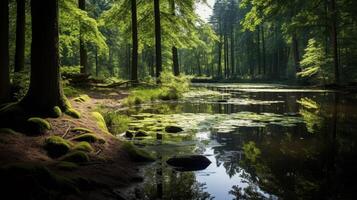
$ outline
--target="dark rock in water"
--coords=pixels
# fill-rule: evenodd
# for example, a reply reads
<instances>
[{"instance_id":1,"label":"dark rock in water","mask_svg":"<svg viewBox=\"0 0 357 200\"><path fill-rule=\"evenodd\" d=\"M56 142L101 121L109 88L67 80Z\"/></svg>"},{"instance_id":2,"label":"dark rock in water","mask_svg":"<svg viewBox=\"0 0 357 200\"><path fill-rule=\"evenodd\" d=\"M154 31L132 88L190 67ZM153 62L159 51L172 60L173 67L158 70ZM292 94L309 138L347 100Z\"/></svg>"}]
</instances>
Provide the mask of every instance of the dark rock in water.
<instances>
[{"instance_id":1,"label":"dark rock in water","mask_svg":"<svg viewBox=\"0 0 357 200\"><path fill-rule=\"evenodd\" d=\"M138 131L137 133L136 131L135 137L145 137L149 135L145 132L143 131L142 131Z\"/></svg>"},{"instance_id":2,"label":"dark rock in water","mask_svg":"<svg viewBox=\"0 0 357 200\"><path fill-rule=\"evenodd\" d=\"M180 127L176 126L167 126L166 128L165 126L165 131L168 133L176 133L181 132L184 130Z\"/></svg>"},{"instance_id":3,"label":"dark rock in water","mask_svg":"<svg viewBox=\"0 0 357 200\"><path fill-rule=\"evenodd\" d=\"M181 156L173 157L169 159L165 162L168 162L166 163L174 167L179 171L194 171L206 169L211 163L211 162L207 157L200 155L187 155L185 156Z\"/></svg>"},{"instance_id":4,"label":"dark rock in water","mask_svg":"<svg viewBox=\"0 0 357 200\"><path fill-rule=\"evenodd\" d=\"M133 138L134 134L134 132L130 130L127 130L125 134L125 137L129 138Z\"/></svg>"}]
</instances>

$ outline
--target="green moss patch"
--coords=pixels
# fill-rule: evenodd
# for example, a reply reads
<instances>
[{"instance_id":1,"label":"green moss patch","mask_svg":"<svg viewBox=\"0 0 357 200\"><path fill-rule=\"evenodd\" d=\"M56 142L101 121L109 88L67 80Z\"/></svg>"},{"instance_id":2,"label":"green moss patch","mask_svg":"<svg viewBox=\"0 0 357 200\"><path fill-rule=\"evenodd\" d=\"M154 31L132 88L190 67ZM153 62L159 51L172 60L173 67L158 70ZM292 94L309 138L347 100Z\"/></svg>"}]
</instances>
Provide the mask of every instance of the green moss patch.
<instances>
[{"instance_id":1,"label":"green moss patch","mask_svg":"<svg viewBox=\"0 0 357 200\"><path fill-rule=\"evenodd\" d=\"M90 97L88 95L84 94L80 95L80 96L73 99L74 101L79 102L85 102L90 100Z\"/></svg>"},{"instance_id":2,"label":"green moss patch","mask_svg":"<svg viewBox=\"0 0 357 200\"><path fill-rule=\"evenodd\" d=\"M73 147L73 150L78 151L90 152L94 151L94 150L91 145L87 142L83 141L84 142L80 142Z\"/></svg>"},{"instance_id":3,"label":"green moss patch","mask_svg":"<svg viewBox=\"0 0 357 200\"><path fill-rule=\"evenodd\" d=\"M123 148L128 154L131 160L135 162L151 162L155 161L155 159L153 155L152 155L148 152L144 150L138 148L132 144L128 142L124 142L123 147Z\"/></svg>"},{"instance_id":4,"label":"green moss patch","mask_svg":"<svg viewBox=\"0 0 357 200\"><path fill-rule=\"evenodd\" d=\"M68 141L58 136L49 136L45 141L44 148L47 152L50 157L55 158L65 155L70 149L71 147L71 143Z\"/></svg>"},{"instance_id":5,"label":"green moss patch","mask_svg":"<svg viewBox=\"0 0 357 200\"><path fill-rule=\"evenodd\" d=\"M29 118L27 121L29 124L31 132L32 131L37 131L41 133L47 132L46 131L51 129L51 124L46 120L42 118L36 117L31 117L33 118Z\"/></svg>"},{"instance_id":6,"label":"green moss patch","mask_svg":"<svg viewBox=\"0 0 357 200\"><path fill-rule=\"evenodd\" d=\"M103 138L99 137L94 134L90 133L86 133L88 134L83 134L72 138L71 140L78 141L83 141L92 143L95 142L105 143L105 140Z\"/></svg>"},{"instance_id":7,"label":"green moss patch","mask_svg":"<svg viewBox=\"0 0 357 200\"><path fill-rule=\"evenodd\" d=\"M16 135L20 134L19 133L13 130L14 129L6 128L0 128L0 134Z\"/></svg>"},{"instance_id":8,"label":"green moss patch","mask_svg":"<svg viewBox=\"0 0 357 200\"><path fill-rule=\"evenodd\" d=\"M81 114L79 112L72 108L70 108L66 110L65 113L66 114L69 116L71 116L71 117L79 119L81 116Z\"/></svg>"},{"instance_id":9,"label":"green moss patch","mask_svg":"<svg viewBox=\"0 0 357 200\"><path fill-rule=\"evenodd\" d=\"M61 161L64 161L76 163L84 163L89 161L89 157L88 156L85 152L81 151L74 151L72 152L71 152L67 154L61 158Z\"/></svg>"},{"instance_id":10,"label":"green moss patch","mask_svg":"<svg viewBox=\"0 0 357 200\"><path fill-rule=\"evenodd\" d=\"M108 132L108 127L107 129L106 123L102 115L98 112L92 112L92 115L95 119L100 129L101 129L106 132Z\"/></svg>"}]
</instances>

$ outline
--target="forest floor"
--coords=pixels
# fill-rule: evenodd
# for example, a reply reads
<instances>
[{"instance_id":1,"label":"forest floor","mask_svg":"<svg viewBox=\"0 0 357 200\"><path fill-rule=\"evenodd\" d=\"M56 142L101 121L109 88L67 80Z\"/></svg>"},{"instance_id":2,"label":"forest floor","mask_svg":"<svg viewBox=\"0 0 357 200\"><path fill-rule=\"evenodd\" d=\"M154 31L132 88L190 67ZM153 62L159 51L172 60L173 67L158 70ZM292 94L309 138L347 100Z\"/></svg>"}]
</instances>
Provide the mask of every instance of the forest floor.
<instances>
[{"instance_id":1,"label":"forest floor","mask_svg":"<svg viewBox=\"0 0 357 200\"><path fill-rule=\"evenodd\" d=\"M4 166L10 163L22 163L40 165L44 166L53 172L63 177L80 177L81 182L86 182L80 186L80 193L66 195L59 199L124 199L119 189L129 185L135 182L142 181L142 177L138 176L138 163L132 162L128 153L123 147L123 142L99 127L97 122L92 113L98 106L103 105L107 107L119 107L123 98L127 97L128 92L110 89L101 89L100 91L96 90L90 90L86 92L90 98L84 102L79 102L69 99L73 107L82 114L79 120L66 115L59 118L50 118L46 119L53 128L42 135L36 136L27 136L23 134L0 134L0 166ZM46 139L51 136L58 136L69 140L75 136L76 132L70 130L75 127L79 127L91 130L96 136L104 139L106 143L92 143L93 151L88 154L89 158L89 162L83 163L74 169L62 168L59 163L61 163L59 159L54 159L48 156L46 151L43 147Z\"/></svg>"}]
</instances>

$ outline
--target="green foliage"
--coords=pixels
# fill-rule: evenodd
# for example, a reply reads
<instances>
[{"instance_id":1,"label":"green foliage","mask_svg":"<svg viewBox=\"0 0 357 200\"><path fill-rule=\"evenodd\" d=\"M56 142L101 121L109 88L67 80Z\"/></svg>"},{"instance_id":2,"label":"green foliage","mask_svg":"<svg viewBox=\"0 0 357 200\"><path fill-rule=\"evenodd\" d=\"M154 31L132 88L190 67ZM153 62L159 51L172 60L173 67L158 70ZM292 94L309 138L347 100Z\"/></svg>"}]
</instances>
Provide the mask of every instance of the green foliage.
<instances>
[{"instance_id":1,"label":"green foliage","mask_svg":"<svg viewBox=\"0 0 357 200\"><path fill-rule=\"evenodd\" d=\"M84 141L82 142L80 142L75 145L72 150L77 151L91 152L95 150L93 148L88 142Z\"/></svg>"},{"instance_id":2,"label":"green foliage","mask_svg":"<svg viewBox=\"0 0 357 200\"><path fill-rule=\"evenodd\" d=\"M257 158L261 155L261 152L259 148L257 148L255 142L251 141L243 145L243 149L245 157L252 162L255 162Z\"/></svg>"},{"instance_id":3,"label":"green foliage","mask_svg":"<svg viewBox=\"0 0 357 200\"><path fill-rule=\"evenodd\" d=\"M108 130L105 119L103 117L99 112L92 112L91 114L94 118L96 120L97 124L101 130L106 131L104 132L108 132Z\"/></svg>"},{"instance_id":4,"label":"green foliage","mask_svg":"<svg viewBox=\"0 0 357 200\"><path fill-rule=\"evenodd\" d=\"M331 63L332 59L327 56L323 47L319 42L314 39L310 39L307 48L305 49L305 53L301 62L301 66L303 70L297 74L299 76L305 78L305 77L312 78L312 77L316 79L325 83L331 80L331 68L329 68Z\"/></svg>"},{"instance_id":5,"label":"green foliage","mask_svg":"<svg viewBox=\"0 0 357 200\"><path fill-rule=\"evenodd\" d=\"M55 158L65 155L70 149L72 145L69 141L66 140L61 137L57 136L51 136L45 139L44 148L47 152L49 156Z\"/></svg>"},{"instance_id":6,"label":"green foliage","mask_svg":"<svg viewBox=\"0 0 357 200\"><path fill-rule=\"evenodd\" d=\"M28 70L24 70L20 72L13 73L11 79L12 77L12 85L14 92L14 98L17 100L19 100L23 98L26 94L30 84L30 73Z\"/></svg>"},{"instance_id":7,"label":"green foliage","mask_svg":"<svg viewBox=\"0 0 357 200\"><path fill-rule=\"evenodd\" d=\"M42 133L46 131L51 129L51 125L47 120L37 117L32 117L27 120L27 122L29 122L33 128L33 131L40 131L38 132Z\"/></svg>"},{"instance_id":8,"label":"green foliage","mask_svg":"<svg viewBox=\"0 0 357 200\"><path fill-rule=\"evenodd\" d=\"M148 152L138 148L131 143L127 142L123 142L122 146L123 150L127 152L131 160L132 160L135 162L151 162L155 161L155 158L149 153Z\"/></svg>"},{"instance_id":9,"label":"green foliage","mask_svg":"<svg viewBox=\"0 0 357 200\"><path fill-rule=\"evenodd\" d=\"M102 138L93 133L88 133L84 134L71 138L71 140L76 141L83 141L92 143L96 142L105 143L105 140Z\"/></svg>"},{"instance_id":10,"label":"green foliage","mask_svg":"<svg viewBox=\"0 0 357 200\"><path fill-rule=\"evenodd\" d=\"M120 134L128 130L128 126L131 121L131 118L126 115L123 115L116 112L104 112L103 115L106 123L109 128L109 131L115 135L116 134Z\"/></svg>"},{"instance_id":11,"label":"green foliage","mask_svg":"<svg viewBox=\"0 0 357 200\"><path fill-rule=\"evenodd\" d=\"M62 157L61 158L62 161L64 161L76 163L84 163L89 161L89 157L88 156L85 152L81 151L74 151L72 152L71 152Z\"/></svg>"}]
</instances>

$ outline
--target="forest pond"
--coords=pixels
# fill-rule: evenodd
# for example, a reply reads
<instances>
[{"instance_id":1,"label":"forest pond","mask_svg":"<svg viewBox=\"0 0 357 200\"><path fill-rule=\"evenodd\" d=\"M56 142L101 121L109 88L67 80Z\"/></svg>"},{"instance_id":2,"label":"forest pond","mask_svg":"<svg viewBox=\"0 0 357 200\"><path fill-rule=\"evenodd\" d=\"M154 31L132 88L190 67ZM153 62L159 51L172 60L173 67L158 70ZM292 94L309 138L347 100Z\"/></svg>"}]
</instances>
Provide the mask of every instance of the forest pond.
<instances>
[{"instance_id":1,"label":"forest pond","mask_svg":"<svg viewBox=\"0 0 357 200\"><path fill-rule=\"evenodd\" d=\"M357 95L334 91L288 87L283 85L257 84L198 84L179 101L159 102L120 112L130 115L133 120L129 125L130 129L143 130L148 136L130 139L134 144L155 154L160 160L143 168L145 180L141 185L144 191L144 196L149 199L217 199L221 200L230 199L351 199L356 188L355 180L357 165L357 122ZM206 156L212 163L205 169L200 171L178 171L166 164L166 159L177 155L198 154ZM162 141L158 141L155 135L170 125L178 126L184 130L179 133L164 133Z\"/></svg>"}]
</instances>

